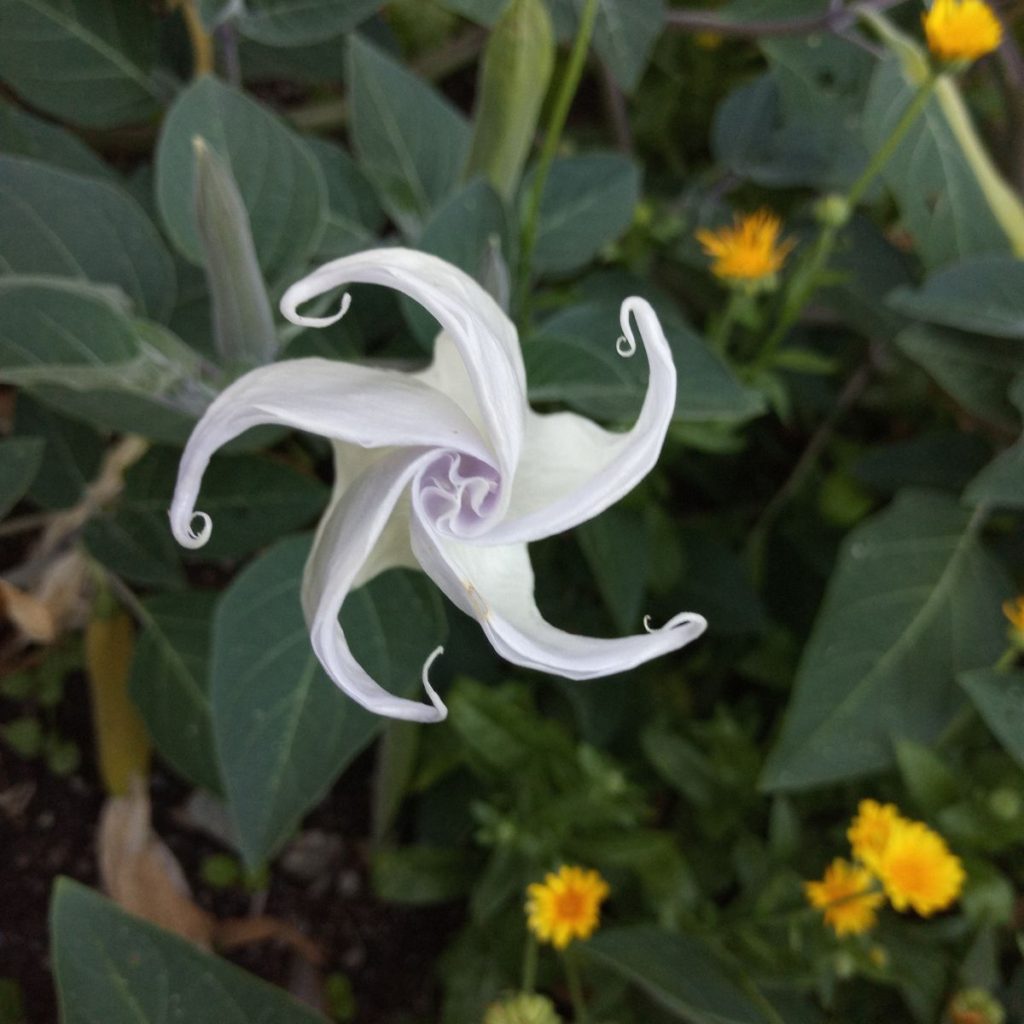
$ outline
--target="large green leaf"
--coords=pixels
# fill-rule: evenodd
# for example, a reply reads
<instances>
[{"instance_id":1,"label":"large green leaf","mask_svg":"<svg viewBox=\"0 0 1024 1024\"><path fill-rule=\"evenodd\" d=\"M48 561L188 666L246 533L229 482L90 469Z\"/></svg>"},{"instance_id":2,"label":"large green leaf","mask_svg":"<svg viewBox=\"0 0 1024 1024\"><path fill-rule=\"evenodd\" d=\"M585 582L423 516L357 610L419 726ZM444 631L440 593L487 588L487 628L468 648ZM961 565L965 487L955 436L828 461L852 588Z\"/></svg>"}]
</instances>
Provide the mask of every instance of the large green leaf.
<instances>
[{"instance_id":1,"label":"large green leaf","mask_svg":"<svg viewBox=\"0 0 1024 1024\"><path fill-rule=\"evenodd\" d=\"M969 513L947 497L925 492L903 492L889 508L863 523L847 538L800 665L781 734L769 758L760 784L767 790L800 789L857 777L892 765L895 739L933 743L963 703L954 678L959 671L992 663L1004 646L999 604L1009 587L1000 567L982 549Z\"/></svg>"},{"instance_id":2,"label":"large green leaf","mask_svg":"<svg viewBox=\"0 0 1024 1024\"><path fill-rule=\"evenodd\" d=\"M384 0L247 0L238 19L239 28L246 36L264 44L275 46L298 46L315 43L324 38L338 35L349 31L383 6Z\"/></svg>"},{"instance_id":3,"label":"large green leaf","mask_svg":"<svg viewBox=\"0 0 1024 1024\"><path fill-rule=\"evenodd\" d=\"M441 257L463 270L485 286L504 285L507 300L507 259L512 241L506 208L497 194L489 184L481 179L474 182L457 192L432 215L421 235L417 248ZM404 314L421 344L430 349L439 329L437 321L417 303L403 295L401 302ZM488 281L489 272L497 259L506 271L504 282ZM495 298L502 302L503 296L499 294Z\"/></svg>"},{"instance_id":4,"label":"large green leaf","mask_svg":"<svg viewBox=\"0 0 1024 1024\"><path fill-rule=\"evenodd\" d=\"M196 176L193 139L200 135L231 170L246 208L260 265L271 282L300 267L314 253L322 234L327 208L326 189L320 167L303 142L274 114L244 94L213 78L204 76L181 93L165 119L156 152L156 194L160 215L173 244L191 261L202 265L203 251L196 220L195 206Z\"/></svg>"},{"instance_id":5,"label":"large green leaf","mask_svg":"<svg viewBox=\"0 0 1024 1024\"><path fill-rule=\"evenodd\" d=\"M40 468L45 447L45 440L41 438L20 436L0 441L0 519L2 519L27 491Z\"/></svg>"},{"instance_id":6,"label":"large green leaf","mask_svg":"<svg viewBox=\"0 0 1024 1024\"><path fill-rule=\"evenodd\" d=\"M138 313L165 321L176 303L176 282L173 262L156 229L138 204L124 191L113 185L19 158L0 156L0 274L14 274L64 276L119 286L132 301Z\"/></svg>"},{"instance_id":7,"label":"large green leaf","mask_svg":"<svg viewBox=\"0 0 1024 1024\"><path fill-rule=\"evenodd\" d=\"M882 175L895 196L903 222L914 238L915 248L929 267L938 267L978 253L1007 251L1009 244L950 125L939 98L933 97L885 166ZM905 79L898 57L889 57L876 67L863 117L865 138L871 151L880 149L911 100L916 88Z\"/></svg>"},{"instance_id":8,"label":"large green leaf","mask_svg":"<svg viewBox=\"0 0 1024 1024\"><path fill-rule=\"evenodd\" d=\"M969 504L1013 508L1024 508L1024 435L1013 445L1004 451L978 474L970 483L964 495L964 500ZM1018 377L1011 390L1011 399L1024 414L1024 377Z\"/></svg>"},{"instance_id":9,"label":"large green leaf","mask_svg":"<svg viewBox=\"0 0 1024 1024\"><path fill-rule=\"evenodd\" d=\"M625 633L636 632L642 619L642 611L648 585L650 540L643 514L633 509L614 507L577 528L577 537L603 600L618 628Z\"/></svg>"},{"instance_id":10,"label":"large green leaf","mask_svg":"<svg viewBox=\"0 0 1024 1024\"><path fill-rule=\"evenodd\" d=\"M433 88L359 36L351 36L347 77L350 91L352 140L360 163L378 191L381 202L409 238L415 237L433 210L457 184L469 145L470 129L464 117Z\"/></svg>"},{"instance_id":11,"label":"large green leaf","mask_svg":"<svg viewBox=\"0 0 1024 1024\"><path fill-rule=\"evenodd\" d=\"M115 512L88 520L83 531L83 538L90 555L119 577L136 584L170 589L184 587L185 579L181 561L181 552L170 535L165 523L131 509L118 507Z\"/></svg>"},{"instance_id":12,"label":"large green leaf","mask_svg":"<svg viewBox=\"0 0 1024 1024\"><path fill-rule=\"evenodd\" d=\"M984 668L959 675L959 682L990 729L1013 759L1024 769L1024 672L998 672L990 668Z\"/></svg>"},{"instance_id":13,"label":"large green leaf","mask_svg":"<svg viewBox=\"0 0 1024 1024\"><path fill-rule=\"evenodd\" d=\"M157 18L154 9L145 3L125 3L120 0L0 0L0 75L35 107L68 121L96 128L108 128L149 118L157 112L166 90L157 81L153 72L158 47Z\"/></svg>"},{"instance_id":14,"label":"large green leaf","mask_svg":"<svg viewBox=\"0 0 1024 1024\"><path fill-rule=\"evenodd\" d=\"M0 148L5 154L29 158L75 173L109 181L117 181L118 177L113 168L105 163L98 155L70 131L27 113L11 103L0 101Z\"/></svg>"},{"instance_id":15,"label":"large green leaf","mask_svg":"<svg viewBox=\"0 0 1024 1024\"><path fill-rule=\"evenodd\" d=\"M565 274L585 266L602 246L615 239L630 225L639 195L640 178L638 166L626 157L616 154L595 153L555 161L546 182L541 204L539 227L532 265L539 274ZM522 196L528 196L532 187L533 173L524 182Z\"/></svg>"},{"instance_id":16,"label":"large green leaf","mask_svg":"<svg viewBox=\"0 0 1024 1024\"><path fill-rule=\"evenodd\" d=\"M892 307L910 317L932 323L987 335L1024 340L1024 262L1011 256L997 254L976 256L933 273L919 289L900 288L891 293L887 300Z\"/></svg>"},{"instance_id":17,"label":"large green leaf","mask_svg":"<svg viewBox=\"0 0 1024 1024\"><path fill-rule=\"evenodd\" d=\"M550 317L523 345L531 400L537 402L564 402L580 412L601 420L619 420L635 418L646 392L648 376L647 361L640 352L629 360L617 354L615 342L620 333L618 295L645 294L646 288L633 288L623 291L608 284L609 299L582 303ZM677 369L676 420L690 422L749 419L763 410L761 397L745 388L667 301L649 294L661 318Z\"/></svg>"},{"instance_id":18,"label":"large green leaf","mask_svg":"<svg viewBox=\"0 0 1024 1024\"><path fill-rule=\"evenodd\" d=\"M288 466L261 455L214 455L205 473L199 505L212 519L214 528L209 540L197 554L202 559L237 558L309 524L324 509L329 491L322 483ZM166 511L170 504L176 480L180 452L175 448L155 447L128 471L122 501L123 507L146 514L166 532Z\"/></svg>"},{"instance_id":19,"label":"large green leaf","mask_svg":"<svg viewBox=\"0 0 1024 1024\"><path fill-rule=\"evenodd\" d=\"M165 1024L175 1022L233 1024L324 1024L324 1019L292 999L282 990L202 950L191 943L128 914L97 893L65 877L57 881L51 911L52 948L62 1024Z\"/></svg>"},{"instance_id":20,"label":"large green leaf","mask_svg":"<svg viewBox=\"0 0 1024 1024\"><path fill-rule=\"evenodd\" d=\"M66 414L103 427L133 432L160 439L179 441L210 398L209 391L201 382L198 356L171 333L154 324L129 318L110 291L57 278L13 277L0 278L0 379L30 389L36 397Z\"/></svg>"},{"instance_id":21,"label":"large green leaf","mask_svg":"<svg viewBox=\"0 0 1024 1024\"><path fill-rule=\"evenodd\" d=\"M253 563L226 589L215 615L211 675L214 732L227 801L246 861L254 865L265 862L288 837L306 812L322 799L339 774L378 732L384 720L360 708L331 683L314 656L300 606L300 580L310 541L306 536L281 541ZM355 657L383 687L408 695L419 688L421 666L444 630L439 596L420 579L398 571L381 577L348 596L341 620Z\"/></svg>"},{"instance_id":22,"label":"large green leaf","mask_svg":"<svg viewBox=\"0 0 1024 1024\"><path fill-rule=\"evenodd\" d=\"M915 324L901 332L896 339L899 348L930 375L947 392L970 411L984 419L1012 430L1018 427L1018 416L1006 393L1015 375L1024 372L1024 344L1015 339L992 338L925 324Z\"/></svg>"},{"instance_id":23,"label":"large green leaf","mask_svg":"<svg viewBox=\"0 0 1024 1024\"><path fill-rule=\"evenodd\" d=\"M311 138L306 141L311 152L320 165L326 182L328 200L327 223L316 254L318 258L330 259L375 246L386 217L367 178L345 150L335 143L323 139Z\"/></svg>"},{"instance_id":24,"label":"large green leaf","mask_svg":"<svg viewBox=\"0 0 1024 1024\"><path fill-rule=\"evenodd\" d=\"M156 595L141 603L143 629L136 644L129 685L131 697L139 709L158 751L186 780L215 792L222 790L212 732L208 673L213 611L217 595L213 592L189 591Z\"/></svg>"},{"instance_id":25,"label":"large green leaf","mask_svg":"<svg viewBox=\"0 0 1024 1024\"><path fill-rule=\"evenodd\" d=\"M581 948L587 958L633 982L668 1011L691 1024L767 1024L768 1020L763 1011L731 980L703 942L693 937L670 932L652 926L641 925L601 930Z\"/></svg>"}]
</instances>

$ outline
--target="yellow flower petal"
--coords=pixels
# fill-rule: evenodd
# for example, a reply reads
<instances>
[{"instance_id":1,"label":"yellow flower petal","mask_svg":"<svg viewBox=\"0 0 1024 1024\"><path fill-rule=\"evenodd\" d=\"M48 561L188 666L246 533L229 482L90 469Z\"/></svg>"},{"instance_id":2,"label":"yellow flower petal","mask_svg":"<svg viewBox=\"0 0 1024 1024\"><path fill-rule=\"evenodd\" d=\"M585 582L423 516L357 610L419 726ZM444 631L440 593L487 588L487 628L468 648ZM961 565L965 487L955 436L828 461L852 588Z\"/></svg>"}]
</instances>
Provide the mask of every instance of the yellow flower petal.
<instances>
[{"instance_id":1,"label":"yellow flower petal","mask_svg":"<svg viewBox=\"0 0 1024 1024\"><path fill-rule=\"evenodd\" d=\"M826 870L822 880L804 882L804 889L807 900L814 907L823 911L824 920L839 936L861 934L871 929L876 923L878 909L884 901L883 894L874 888L874 880L870 872L841 858L836 858Z\"/></svg>"},{"instance_id":2,"label":"yellow flower petal","mask_svg":"<svg viewBox=\"0 0 1024 1024\"><path fill-rule=\"evenodd\" d=\"M760 210L752 214L735 217L733 226L713 230L701 229L695 236L712 260L712 273L721 279L734 283L751 284L769 279L781 269L795 244L793 240L779 241L782 221L768 210Z\"/></svg>"},{"instance_id":3,"label":"yellow flower petal","mask_svg":"<svg viewBox=\"0 0 1024 1024\"><path fill-rule=\"evenodd\" d=\"M548 873L542 883L532 883L527 889L526 915L528 927L540 941L550 943L559 949L564 949L574 939L587 939L599 925L600 905L609 893L609 887L602 877L595 871L575 866L562 866L557 873Z\"/></svg>"},{"instance_id":4,"label":"yellow flower petal","mask_svg":"<svg viewBox=\"0 0 1024 1024\"><path fill-rule=\"evenodd\" d=\"M1002 38L1002 29L999 21L990 6L982 0L934 0L930 9L923 17L924 28L929 48L933 55L943 61L972 61L991 52L999 46Z\"/></svg>"},{"instance_id":5,"label":"yellow flower petal","mask_svg":"<svg viewBox=\"0 0 1024 1024\"><path fill-rule=\"evenodd\" d=\"M870 870L877 873L879 860L896 823L904 820L900 815L897 807L892 804L881 804L874 800L866 799L859 802L857 815L853 820L847 832L847 837L851 845L854 858Z\"/></svg>"},{"instance_id":6,"label":"yellow flower petal","mask_svg":"<svg viewBox=\"0 0 1024 1024\"><path fill-rule=\"evenodd\" d=\"M878 862L878 874L887 895L894 908L900 911L910 908L925 917L949 907L960 895L966 876L960 860L949 849L944 839L921 822L900 820L895 824Z\"/></svg>"}]
</instances>

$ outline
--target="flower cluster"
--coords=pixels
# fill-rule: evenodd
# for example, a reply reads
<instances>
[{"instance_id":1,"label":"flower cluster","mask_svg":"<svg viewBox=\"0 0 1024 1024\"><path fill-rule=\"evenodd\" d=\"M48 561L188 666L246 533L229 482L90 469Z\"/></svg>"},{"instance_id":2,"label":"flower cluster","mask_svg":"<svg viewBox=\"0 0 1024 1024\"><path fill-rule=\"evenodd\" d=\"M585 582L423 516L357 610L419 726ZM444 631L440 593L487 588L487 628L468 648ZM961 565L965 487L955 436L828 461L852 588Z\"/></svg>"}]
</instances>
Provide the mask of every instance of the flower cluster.
<instances>
[{"instance_id":1,"label":"flower cluster","mask_svg":"<svg viewBox=\"0 0 1024 1024\"><path fill-rule=\"evenodd\" d=\"M564 865L555 873L548 873L542 883L531 884L527 889L526 915L529 929L540 941L550 943L558 949L565 949L573 939L588 939L599 925L601 903L608 897L609 886L597 871Z\"/></svg>"},{"instance_id":2,"label":"flower cluster","mask_svg":"<svg viewBox=\"0 0 1024 1024\"><path fill-rule=\"evenodd\" d=\"M982 0L934 0L930 8L923 16L924 29L929 49L934 56L943 62L963 62L972 61L993 51L1000 45L1002 38L1002 27L991 7Z\"/></svg>"},{"instance_id":3,"label":"flower cluster","mask_svg":"<svg viewBox=\"0 0 1024 1024\"><path fill-rule=\"evenodd\" d=\"M887 898L896 911L913 910L924 918L947 908L959 897L966 876L961 862L949 849L944 839L923 823L904 818L893 804L880 804L873 800L862 800L847 833L855 862L835 858L821 881L805 882L805 893L809 903L823 912L824 920L839 936L864 933L875 925L878 911Z\"/></svg>"},{"instance_id":4,"label":"flower cluster","mask_svg":"<svg viewBox=\"0 0 1024 1024\"><path fill-rule=\"evenodd\" d=\"M712 273L731 286L750 289L770 287L795 244L791 239L780 241L781 219L770 211L763 209L748 215L735 215L733 226L715 230L701 229L695 235L708 256L712 258Z\"/></svg>"}]
</instances>

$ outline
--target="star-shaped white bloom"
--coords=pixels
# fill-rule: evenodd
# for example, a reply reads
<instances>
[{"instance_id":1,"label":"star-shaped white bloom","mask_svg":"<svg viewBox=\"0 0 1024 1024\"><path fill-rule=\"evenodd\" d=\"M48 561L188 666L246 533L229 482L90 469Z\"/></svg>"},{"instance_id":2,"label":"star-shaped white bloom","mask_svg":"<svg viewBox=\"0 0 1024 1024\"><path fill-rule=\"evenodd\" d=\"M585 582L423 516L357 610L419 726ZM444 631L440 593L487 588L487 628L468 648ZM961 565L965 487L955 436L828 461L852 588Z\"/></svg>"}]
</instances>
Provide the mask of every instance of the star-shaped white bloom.
<instances>
[{"instance_id":1,"label":"star-shaped white bloom","mask_svg":"<svg viewBox=\"0 0 1024 1024\"><path fill-rule=\"evenodd\" d=\"M326 436L334 443L336 476L332 499L321 520L305 571L301 598L315 653L334 682L362 706L384 715L423 722L443 720L447 710L422 673L430 705L397 697L378 685L353 658L337 616L347 593L393 566L422 568L457 607L478 621L497 652L511 663L573 679L587 679L621 672L689 643L707 628L699 614L680 613L658 630L617 639L582 637L557 629L543 619L534 601L534 577L526 545L590 520L632 489L656 464L674 409L677 373L654 309L641 297L626 298L621 307L620 353L635 352L634 320L650 364L649 386L639 417L629 432L613 433L574 413L536 414L527 403L524 366L515 327L492 298L467 274L438 258L408 249L376 249L330 262L290 287L281 301L282 313L295 324L318 328L336 322L348 309L347 293L337 316L304 317L296 310L305 302L348 283L373 283L395 288L421 303L441 324L432 365L416 374L314 358L289 360L255 369L234 382L208 408L185 447L170 512L172 531L181 545L200 547L212 531L209 516L194 510L202 476L212 453L242 432L259 424L278 424Z\"/></svg>"}]
</instances>

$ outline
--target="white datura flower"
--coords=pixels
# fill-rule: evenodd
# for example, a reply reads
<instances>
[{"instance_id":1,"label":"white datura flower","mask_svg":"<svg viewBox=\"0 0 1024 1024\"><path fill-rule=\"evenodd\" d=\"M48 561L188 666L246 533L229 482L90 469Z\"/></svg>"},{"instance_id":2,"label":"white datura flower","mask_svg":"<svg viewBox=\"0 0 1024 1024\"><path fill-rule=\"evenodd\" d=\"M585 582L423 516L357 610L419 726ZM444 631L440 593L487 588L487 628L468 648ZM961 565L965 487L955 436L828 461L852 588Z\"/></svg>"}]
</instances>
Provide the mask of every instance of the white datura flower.
<instances>
[{"instance_id":1,"label":"white datura flower","mask_svg":"<svg viewBox=\"0 0 1024 1024\"><path fill-rule=\"evenodd\" d=\"M543 619L534 601L534 578L527 544L567 530L594 517L632 489L656 464L674 409L677 373L654 309L642 298L626 298L621 307L620 355L636 351L634 322L649 361L649 386L639 417L629 432L612 433L571 412L536 414L527 403L525 372L516 329L497 303L468 275L437 257L392 247L333 260L290 287L281 299L281 312L294 324L316 327L331 325L347 312L350 296L346 294L335 317L301 316L300 305L350 282L390 286L419 302L442 325L431 366L414 374L311 357L286 361L249 371L219 395L194 429L183 454L170 513L172 531L181 545L199 548L211 534L210 518L194 508L209 456L246 429L262 424L278 424L322 435L334 443L336 474L333 495L319 525L305 570L301 599L315 652L330 678L359 704L382 715L423 722L443 720L447 710L427 680L428 659L422 674L430 705L392 695L375 682L352 656L338 614L348 593L390 567L423 569L457 607L478 621L498 654L517 665L579 680L619 673L688 644L707 628L699 614L680 613L660 629L618 639L581 637L556 628Z\"/></svg>"}]
</instances>

